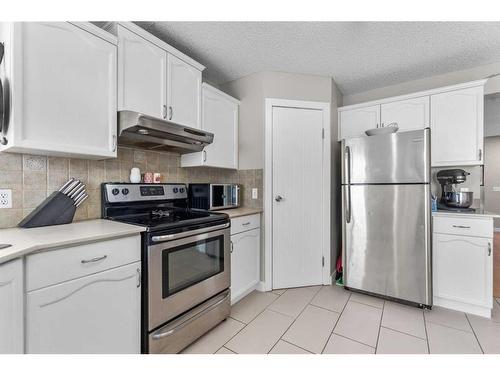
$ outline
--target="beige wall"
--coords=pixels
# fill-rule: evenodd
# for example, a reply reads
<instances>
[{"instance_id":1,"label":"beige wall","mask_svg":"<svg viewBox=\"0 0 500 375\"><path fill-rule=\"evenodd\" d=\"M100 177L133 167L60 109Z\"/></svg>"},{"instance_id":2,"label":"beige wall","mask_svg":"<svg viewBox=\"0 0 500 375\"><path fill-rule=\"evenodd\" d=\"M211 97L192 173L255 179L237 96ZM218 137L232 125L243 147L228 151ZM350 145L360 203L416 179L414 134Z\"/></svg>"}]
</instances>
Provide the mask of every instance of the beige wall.
<instances>
[{"instance_id":1,"label":"beige wall","mask_svg":"<svg viewBox=\"0 0 500 375\"><path fill-rule=\"evenodd\" d=\"M349 95L344 95L343 100L343 105L348 105L400 95L456 84L485 78L491 75L500 73L500 63L476 67L469 69L452 72L444 74L406 82L399 84L393 85L371 90L365 92ZM500 92L500 77L494 77L489 80L485 87L485 94Z\"/></svg>"},{"instance_id":2,"label":"beige wall","mask_svg":"<svg viewBox=\"0 0 500 375\"><path fill-rule=\"evenodd\" d=\"M79 179L85 183L89 198L76 210L75 221L101 217L100 186L102 182L128 182L131 167L138 167L141 171L160 172L162 176L162 182L200 183L209 182L219 182L238 183L242 185L241 195L243 206L261 208L263 183L262 169L257 170L253 169L242 171L198 167L194 168L180 168L180 154L118 148L118 159L98 160L75 159L6 153L0 153L0 188L12 189L13 197L13 208L0 210L0 229L15 226L48 196L71 177ZM259 188L259 199L251 199L251 188Z\"/></svg>"},{"instance_id":3,"label":"beige wall","mask_svg":"<svg viewBox=\"0 0 500 375\"><path fill-rule=\"evenodd\" d=\"M260 72L220 85L221 89L241 101L239 123L239 169L259 169L264 167L264 158L265 98L274 98L326 102L330 103L332 96L332 78L320 76L277 72Z\"/></svg>"}]
</instances>

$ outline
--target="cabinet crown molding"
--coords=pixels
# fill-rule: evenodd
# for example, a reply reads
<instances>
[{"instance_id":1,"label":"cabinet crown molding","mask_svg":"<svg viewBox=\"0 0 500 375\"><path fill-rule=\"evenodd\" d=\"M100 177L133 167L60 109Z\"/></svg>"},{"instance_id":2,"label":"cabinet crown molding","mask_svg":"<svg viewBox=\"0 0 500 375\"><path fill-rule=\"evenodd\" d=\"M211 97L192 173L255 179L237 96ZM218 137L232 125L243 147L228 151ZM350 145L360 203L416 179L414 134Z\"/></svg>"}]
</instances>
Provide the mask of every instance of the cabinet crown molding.
<instances>
[{"instance_id":1,"label":"cabinet crown molding","mask_svg":"<svg viewBox=\"0 0 500 375\"><path fill-rule=\"evenodd\" d=\"M384 104L392 102L404 100L419 97L437 94L446 92L451 91L480 86L484 86L489 79L482 79L453 85L446 86L424 91L420 91L408 94L384 98L366 102L340 107L338 108L338 112L366 107L371 106Z\"/></svg>"}]
</instances>

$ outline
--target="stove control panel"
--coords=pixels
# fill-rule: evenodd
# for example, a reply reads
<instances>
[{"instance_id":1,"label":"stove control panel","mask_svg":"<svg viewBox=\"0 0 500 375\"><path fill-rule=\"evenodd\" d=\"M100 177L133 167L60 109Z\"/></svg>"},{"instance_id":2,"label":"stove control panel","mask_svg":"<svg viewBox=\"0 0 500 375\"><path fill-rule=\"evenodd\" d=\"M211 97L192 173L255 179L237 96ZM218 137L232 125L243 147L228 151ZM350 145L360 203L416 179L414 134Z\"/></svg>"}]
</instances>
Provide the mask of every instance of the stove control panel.
<instances>
[{"instance_id":1,"label":"stove control panel","mask_svg":"<svg viewBox=\"0 0 500 375\"><path fill-rule=\"evenodd\" d=\"M139 201L169 200L178 199L187 199L187 189L185 184L129 184L107 183L103 187L105 191L105 198L108 203L132 202Z\"/></svg>"}]
</instances>

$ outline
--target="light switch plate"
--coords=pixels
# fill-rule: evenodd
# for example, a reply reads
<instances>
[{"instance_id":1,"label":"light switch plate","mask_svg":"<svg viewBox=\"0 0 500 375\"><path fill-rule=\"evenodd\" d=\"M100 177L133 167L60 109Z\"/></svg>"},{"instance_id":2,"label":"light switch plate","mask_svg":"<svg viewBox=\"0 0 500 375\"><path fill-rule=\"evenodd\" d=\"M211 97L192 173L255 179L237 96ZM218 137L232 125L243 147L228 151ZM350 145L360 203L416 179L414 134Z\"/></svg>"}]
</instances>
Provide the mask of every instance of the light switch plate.
<instances>
[{"instance_id":1,"label":"light switch plate","mask_svg":"<svg viewBox=\"0 0 500 375\"><path fill-rule=\"evenodd\" d=\"M12 208L12 190L10 189L0 189L0 209L3 208Z\"/></svg>"},{"instance_id":2,"label":"light switch plate","mask_svg":"<svg viewBox=\"0 0 500 375\"><path fill-rule=\"evenodd\" d=\"M500 186L494 186L492 189L492 191L496 192L500 192Z\"/></svg>"},{"instance_id":3,"label":"light switch plate","mask_svg":"<svg viewBox=\"0 0 500 375\"><path fill-rule=\"evenodd\" d=\"M258 199L258 188L252 188L252 199Z\"/></svg>"}]
</instances>

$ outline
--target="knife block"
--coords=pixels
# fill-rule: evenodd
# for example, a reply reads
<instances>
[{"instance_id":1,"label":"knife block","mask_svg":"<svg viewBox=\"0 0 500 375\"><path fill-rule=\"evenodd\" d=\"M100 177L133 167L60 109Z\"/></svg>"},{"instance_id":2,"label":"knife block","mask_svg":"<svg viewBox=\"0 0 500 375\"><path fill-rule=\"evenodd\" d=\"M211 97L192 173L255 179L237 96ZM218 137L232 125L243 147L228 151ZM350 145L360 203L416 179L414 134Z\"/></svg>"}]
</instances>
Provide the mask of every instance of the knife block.
<instances>
[{"instance_id":1,"label":"knife block","mask_svg":"<svg viewBox=\"0 0 500 375\"><path fill-rule=\"evenodd\" d=\"M21 221L17 226L24 228L32 228L53 225L67 224L72 222L76 211L76 208L72 199L57 190L48 197L34 210Z\"/></svg>"}]
</instances>

